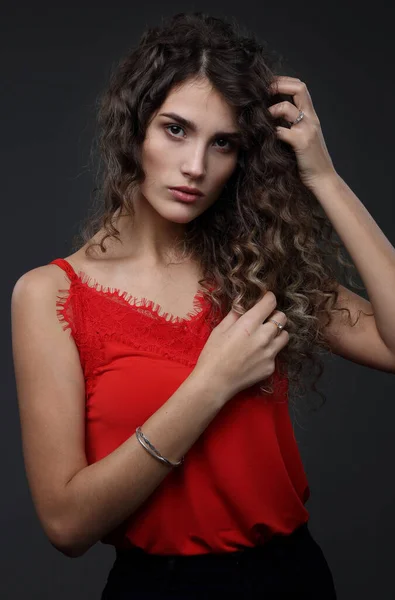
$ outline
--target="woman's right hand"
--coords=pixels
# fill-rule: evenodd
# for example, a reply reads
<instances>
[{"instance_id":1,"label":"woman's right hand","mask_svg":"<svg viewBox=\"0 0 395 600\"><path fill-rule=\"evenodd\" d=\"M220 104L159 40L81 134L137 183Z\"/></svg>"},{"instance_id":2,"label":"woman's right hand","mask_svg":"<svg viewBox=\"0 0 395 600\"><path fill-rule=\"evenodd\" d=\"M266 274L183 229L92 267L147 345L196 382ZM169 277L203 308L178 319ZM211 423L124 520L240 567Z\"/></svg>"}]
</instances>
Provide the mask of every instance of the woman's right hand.
<instances>
[{"instance_id":1,"label":"woman's right hand","mask_svg":"<svg viewBox=\"0 0 395 600\"><path fill-rule=\"evenodd\" d=\"M205 378L209 377L220 378L221 384L227 387L230 398L242 390L270 376L275 371L275 358L279 351L288 343L289 335L285 329L279 332L277 325L271 321L263 322L269 317L284 325L288 322L285 313L275 310L277 303L276 297L273 292L269 291L250 309L241 316L232 309L212 331L198 358L195 369L203 374Z\"/></svg>"}]
</instances>

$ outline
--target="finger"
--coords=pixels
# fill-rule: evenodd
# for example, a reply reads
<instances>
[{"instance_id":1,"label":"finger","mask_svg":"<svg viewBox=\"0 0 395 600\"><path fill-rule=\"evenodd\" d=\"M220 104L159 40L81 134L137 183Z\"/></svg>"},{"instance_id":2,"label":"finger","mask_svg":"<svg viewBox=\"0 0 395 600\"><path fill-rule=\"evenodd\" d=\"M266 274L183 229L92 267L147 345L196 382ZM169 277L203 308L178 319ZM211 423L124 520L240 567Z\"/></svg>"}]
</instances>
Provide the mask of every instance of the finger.
<instances>
[{"instance_id":1,"label":"finger","mask_svg":"<svg viewBox=\"0 0 395 600\"><path fill-rule=\"evenodd\" d=\"M272 339L271 343L272 347L276 354L284 347L286 346L289 340L289 334L287 330L283 329L277 336Z\"/></svg>"},{"instance_id":2,"label":"finger","mask_svg":"<svg viewBox=\"0 0 395 600\"><path fill-rule=\"evenodd\" d=\"M281 87L282 83L285 82L302 82L299 78L282 75L277 75L279 76L274 76L273 80L269 86L269 91L270 91L275 94L279 93L279 86Z\"/></svg>"},{"instance_id":3,"label":"finger","mask_svg":"<svg viewBox=\"0 0 395 600\"><path fill-rule=\"evenodd\" d=\"M279 93L293 96L295 100L295 104L304 110L307 107L313 108L311 96L305 83L298 79L280 77L269 86L270 91L275 94L279 94Z\"/></svg>"},{"instance_id":4,"label":"finger","mask_svg":"<svg viewBox=\"0 0 395 600\"><path fill-rule=\"evenodd\" d=\"M287 320L286 315L281 311L274 311L262 324L264 327L266 332L272 330L273 338L280 335L284 329L279 329L276 323L269 319L272 319L284 327L285 327Z\"/></svg>"},{"instance_id":5,"label":"finger","mask_svg":"<svg viewBox=\"0 0 395 600\"><path fill-rule=\"evenodd\" d=\"M273 312L276 309L277 301L276 297L272 291L268 290L256 304L238 318L241 322L241 319L251 333L254 330L266 320Z\"/></svg>"},{"instance_id":6,"label":"finger","mask_svg":"<svg viewBox=\"0 0 395 600\"><path fill-rule=\"evenodd\" d=\"M287 101L277 103L269 107L269 110L274 118L284 117L288 122L294 122L300 114L298 107Z\"/></svg>"},{"instance_id":7,"label":"finger","mask_svg":"<svg viewBox=\"0 0 395 600\"><path fill-rule=\"evenodd\" d=\"M220 322L217 327L224 331L230 327L236 322L240 319L241 315L238 313L232 308L231 309L226 315Z\"/></svg>"},{"instance_id":8,"label":"finger","mask_svg":"<svg viewBox=\"0 0 395 600\"><path fill-rule=\"evenodd\" d=\"M243 314L238 313L232 308L220 322L217 327L224 331L225 331L238 321L242 319L247 332L250 334L272 313L276 306L276 297L271 291L267 291L257 303Z\"/></svg>"}]
</instances>

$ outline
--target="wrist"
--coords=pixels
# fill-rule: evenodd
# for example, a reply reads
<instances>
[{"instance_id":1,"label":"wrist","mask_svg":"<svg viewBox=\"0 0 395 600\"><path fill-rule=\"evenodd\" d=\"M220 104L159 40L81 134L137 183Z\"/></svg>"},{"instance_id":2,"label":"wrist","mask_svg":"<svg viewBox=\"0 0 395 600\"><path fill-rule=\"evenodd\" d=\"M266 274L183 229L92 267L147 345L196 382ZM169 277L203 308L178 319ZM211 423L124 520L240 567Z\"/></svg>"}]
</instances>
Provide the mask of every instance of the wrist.
<instances>
[{"instance_id":1,"label":"wrist","mask_svg":"<svg viewBox=\"0 0 395 600\"><path fill-rule=\"evenodd\" d=\"M218 373L214 374L210 371L200 366L196 365L188 378L190 382L200 393L204 397L209 401L221 407L232 397L232 392Z\"/></svg>"}]
</instances>

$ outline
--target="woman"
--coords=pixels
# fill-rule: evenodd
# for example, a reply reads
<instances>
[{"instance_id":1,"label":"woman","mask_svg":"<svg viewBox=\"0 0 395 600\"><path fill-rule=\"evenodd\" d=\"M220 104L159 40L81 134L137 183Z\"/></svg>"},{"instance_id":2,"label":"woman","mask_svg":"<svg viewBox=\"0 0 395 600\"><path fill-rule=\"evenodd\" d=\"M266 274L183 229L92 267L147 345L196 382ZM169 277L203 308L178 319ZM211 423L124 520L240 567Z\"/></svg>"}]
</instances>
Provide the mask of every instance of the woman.
<instances>
[{"instance_id":1,"label":"woman","mask_svg":"<svg viewBox=\"0 0 395 600\"><path fill-rule=\"evenodd\" d=\"M391 313L394 284L375 289L376 281L388 279L388 264L395 265L393 247L333 167L307 87L297 78L275 75L275 64L263 46L226 21L196 13L176 15L160 27L149 29L115 70L99 108L100 146L103 160L102 205L83 231L83 245L68 257L25 273L15 285L12 298L13 348L26 470L38 517L52 545L68 556L81 556L98 541L115 546L117 556L101 598L105 600L133 598L211 598L233 594L241 598L337 598L331 573L321 549L309 533L307 503L309 489L289 415L289 387L304 389L300 372L307 359L317 365L317 351L323 348L370 367L395 372L395 326ZM341 244L330 239L334 227L358 268L373 304L339 284L325 259L335 248L339 264L350 266L339 253Z\"/></svg>"}]
</instances>

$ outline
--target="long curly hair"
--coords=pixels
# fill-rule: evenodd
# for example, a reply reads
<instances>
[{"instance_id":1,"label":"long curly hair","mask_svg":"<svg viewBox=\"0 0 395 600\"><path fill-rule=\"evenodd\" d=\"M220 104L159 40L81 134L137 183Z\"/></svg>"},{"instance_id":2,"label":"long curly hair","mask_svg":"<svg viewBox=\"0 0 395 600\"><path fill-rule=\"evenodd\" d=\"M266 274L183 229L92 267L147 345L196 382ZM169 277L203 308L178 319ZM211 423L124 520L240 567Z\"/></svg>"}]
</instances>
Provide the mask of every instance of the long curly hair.
<instances>
[{"instance_id":1,"label":"long curly hair","mask_svg":"<svg viewBox=\"0 0 395 600\"><path fill-rule=\"evenodd\" d=\"M205 77L235 110L242 138L236 167L215 203L187 225L181 251L183 256L198 260L204 276L199 282L212 305L224 315L232 308L240 314L248 310L270 289L277 297L277 309L286 313L289 342L276 356L276 367L289 381L288 399L302 397L307 389L302 370L310 362L306 374L318 371L311 387L325 402L327 397L315 387L325 367L318 353L331 350L322 333L322 316L328 325L332 320L334 311L345 310L351 323L351 315L349 309L335 307L338 298L334 265L329 263L332 257L343 267L356 268L342 256L342 245L314 194L301 182L294 150L276 136L275 125L290 126L284 119L275 121L268 108L273 103L293 97L269 92L269 87L282 68L282 58L234 20L214 17L201 12L177 14L162 21L161 25L146 29L138 42L112 70L109 85L98 99L98 134L94 139L92 152L98 149L99 164L97 172L96 203L74 239L74 249L89 242L85 254L90 255L95 245L105 252L104 240L111 236L118 240L119 231L112 222L117 209L133 218L132 194L144 179L141 157L141 149L150 117L163 103L172 87L194 77ZM267 394L273 393L273 373L259 389ZM99 243L90 242L93 236L102 227L106 232ZM346 272L347 282L360 289Z\"/></svg>"}]
</instances>

